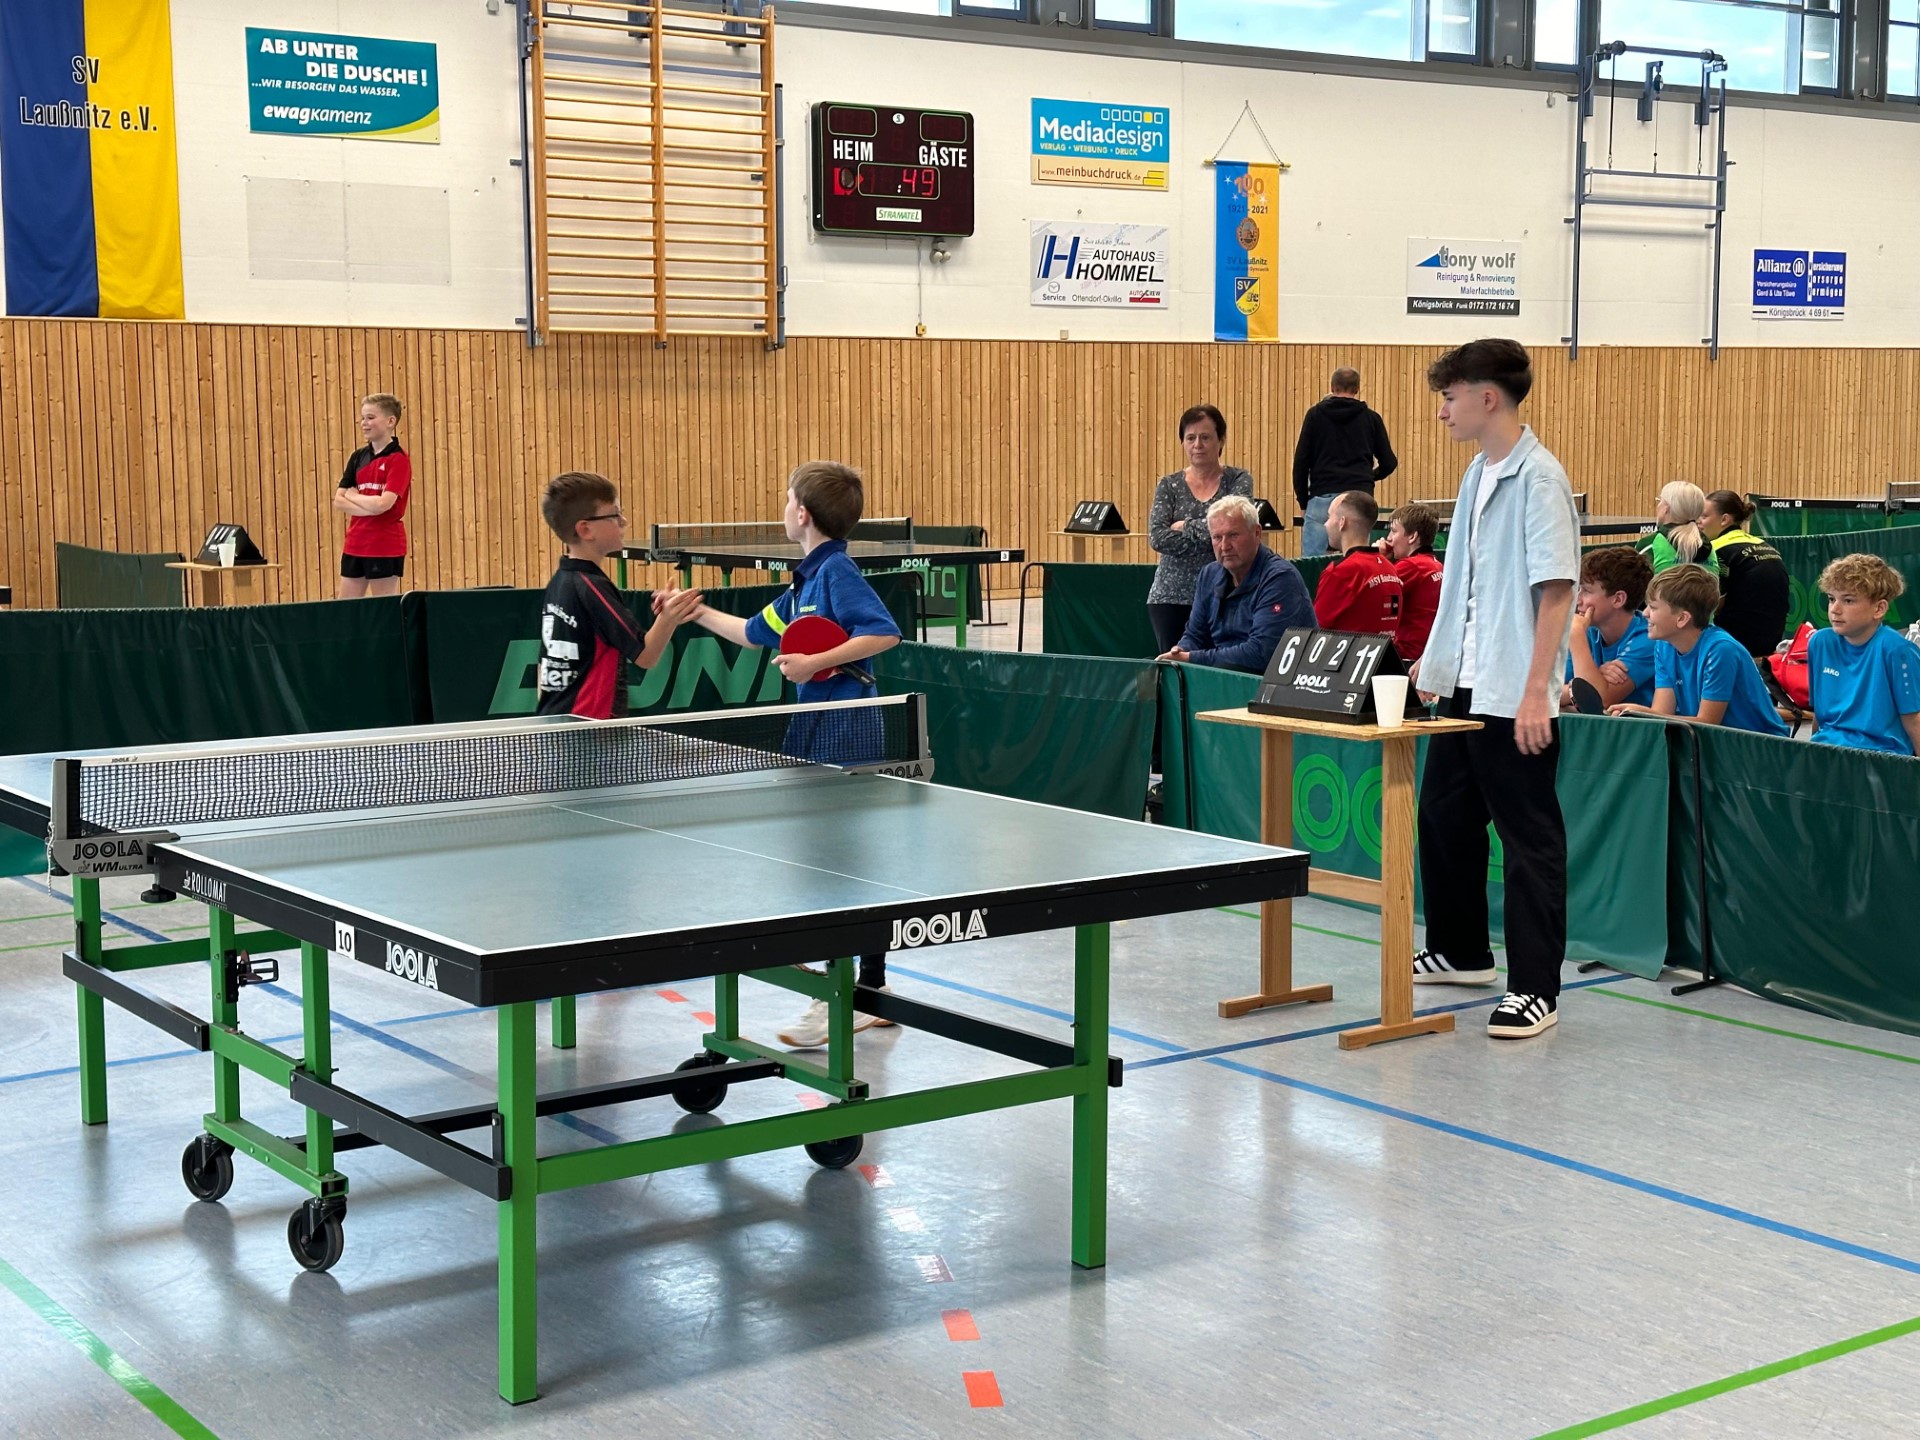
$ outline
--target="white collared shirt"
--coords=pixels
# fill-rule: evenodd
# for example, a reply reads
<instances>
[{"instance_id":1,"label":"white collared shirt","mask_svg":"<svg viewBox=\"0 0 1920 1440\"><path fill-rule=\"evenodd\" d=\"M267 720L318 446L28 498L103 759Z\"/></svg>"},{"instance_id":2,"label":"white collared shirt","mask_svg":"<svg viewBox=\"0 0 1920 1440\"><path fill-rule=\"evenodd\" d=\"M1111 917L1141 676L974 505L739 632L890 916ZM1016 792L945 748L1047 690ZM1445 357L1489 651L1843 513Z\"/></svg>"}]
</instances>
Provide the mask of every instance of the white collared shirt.
<instances>
[{"instance_id":1,"label":"white collared shirt","mask_svg":"<svg viewBox=\"0 0 1920 1440\"><path fill-rule=\"evenodd\" d=\"M1518 444L1500 462L1488 462L1483 466L1482 481L1476 496L1471 544L1478 547L1482 532L1481 519L1499 481L1517 472L1519 467ZM1470 689L1474 683L1477 666L1477 632L1476 619L1479 566L1473 566L1473 581L1468 589L1465 631L1458 687ZM1474 558L1480 558L1477 549Z\"/></svg>"}]
</instances>

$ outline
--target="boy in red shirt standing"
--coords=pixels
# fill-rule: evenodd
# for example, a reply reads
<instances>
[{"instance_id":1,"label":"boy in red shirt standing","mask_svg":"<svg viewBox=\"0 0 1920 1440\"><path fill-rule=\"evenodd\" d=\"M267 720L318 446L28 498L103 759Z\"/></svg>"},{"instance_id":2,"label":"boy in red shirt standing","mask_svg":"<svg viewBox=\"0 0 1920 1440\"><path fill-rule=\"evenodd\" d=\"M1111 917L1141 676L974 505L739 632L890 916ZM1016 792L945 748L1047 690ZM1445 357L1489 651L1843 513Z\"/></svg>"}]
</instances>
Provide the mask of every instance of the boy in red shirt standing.
<instances>
[{"instance_id":1,"label":"boy in red shirt standing","mask_svg":"<svg viewBox=\"0 0 1920 1440\"><path fill-rule=\"evenodd\" d=\"M402 410L401 402L389 393L366 395L360 406L360 429L367 443L350 457L333 498L333 509L349 517L341 563L340 599L398 594L408 542L403 522L411 481L410 460L395 436Z\"/></svg>"},{"instance_id":2,"label":"boy in red shirt standing","mask_svg":"<svg viewBox=\"0 0 1920 1440\"><path fill-rule=\"evenodd\" d=\"M1325 524L1330 553L1341 556L1320 577L1314 604L1316 621L1322 629L1395 635L1400 624L1404 585L1392 562L1371 546L1371 531L1378 518L1378 504L1366 491L1348 491L1335 498Z\"/></svg>"},{"instance_id":3,"label":"boy in red shirt standing","mask_svg":"<svg viewBox=\"0 0 1920 1440\"><path fill-rule=\"evenodd\" d=\"M1396 509L1390 517L1388 535L1381 543L1382 552L1390 558L1403 584L1403 600L1395 647L1401 658L1410 664L1423 654L1438 607L1443 568L1433 548L1439 519L1431 507L1413 501Z\"/></svg>"}]
</instances>

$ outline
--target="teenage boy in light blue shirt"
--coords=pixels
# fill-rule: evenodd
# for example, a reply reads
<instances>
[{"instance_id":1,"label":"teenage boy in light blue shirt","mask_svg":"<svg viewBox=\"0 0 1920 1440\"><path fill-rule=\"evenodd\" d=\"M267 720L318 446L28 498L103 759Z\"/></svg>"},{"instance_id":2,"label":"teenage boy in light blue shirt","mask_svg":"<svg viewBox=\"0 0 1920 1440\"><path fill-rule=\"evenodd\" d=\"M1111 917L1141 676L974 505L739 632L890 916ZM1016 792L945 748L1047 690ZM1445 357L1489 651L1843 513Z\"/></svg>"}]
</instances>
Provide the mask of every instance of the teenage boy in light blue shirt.
<instances>
[{"instance_id":1,"label":"teenage boy in light blue shirt","mask_svg":"<svg viewBox=\"0 0 1920 1440\"><path fill-rule=\"evenodd\" d=\"M1455 439L1480 445L1456 501L1438 608L1413 684L1426 701L1445 696L1444 715L1479 721L1480 730L1432 736L1420 791L1418 856L1426 901L1426 946L1413 960L1415 984L1492 985L1499 979L1490 948L1488 898L1489 822L1503 843L1508 992L1489 1017L1489 1037L1517 1040L1555 1025L1567 929L1567 844L1556 788L1558 749L1555 731L1579 567L1577 515L1567 474L1518 415L1533 383L1528 352L1514 340L1488 338L1443 354L1429 369L1428 384L1443 397L1438 416Z\"/></svg>"},{"instance_id":2,"label":"teenage boy in light blue shirt","mask_svg":"<svg viewBox=\"0 0 1920 1440\"><path fill-rule=\"evenodd\" d=\"M1656 575L1649 586L1647 600L1648 632L1655 642L1655 694L1651 705L1615 704L1609 714L1644 714L1688 720L1785 738L1791 733L1774 708L1752 656L1730 633L1711 624L1721 596L1717 579L1699 565L1677 565Z\"/></svg>"},{"instance_id":3,"label":"teenage boy in light blue shirt","mask_svg":"<svg viewBox=\"0 0 1920 1440\"><path fill-rule=\"evenodd\" d=\"M1854 554L1838 558L1823 570L1817 585L1828 598L1829 629L1813 633L1808 648L1811 701L1816 726L1814 742L1912 756L1920 752L1920 648L1882 622L1891 604L1905 589L1901 575L1878 555Z\"/></svg>"}]
</instances>

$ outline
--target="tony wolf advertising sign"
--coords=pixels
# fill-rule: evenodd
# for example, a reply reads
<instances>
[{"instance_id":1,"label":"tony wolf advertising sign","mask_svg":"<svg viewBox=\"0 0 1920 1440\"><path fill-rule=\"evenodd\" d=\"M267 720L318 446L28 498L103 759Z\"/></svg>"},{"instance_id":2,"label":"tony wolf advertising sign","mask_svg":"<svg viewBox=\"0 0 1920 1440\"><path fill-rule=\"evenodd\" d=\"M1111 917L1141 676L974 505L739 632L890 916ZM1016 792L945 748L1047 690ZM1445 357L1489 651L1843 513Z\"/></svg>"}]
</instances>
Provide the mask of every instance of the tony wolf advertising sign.
<instances>
[{"instance_id":1,"label":"tony wolf advertising sign","mask_svg":"<svg viewBox=\"0 0 1920 1440\"><path fill-rule=\"evenodd\" d=\"M1519 315L1518 276L1520 245L1515 241L1412 238L1408 240L1407 314L1469 314L1513 316Z\"/></svg>"}]
</instances>

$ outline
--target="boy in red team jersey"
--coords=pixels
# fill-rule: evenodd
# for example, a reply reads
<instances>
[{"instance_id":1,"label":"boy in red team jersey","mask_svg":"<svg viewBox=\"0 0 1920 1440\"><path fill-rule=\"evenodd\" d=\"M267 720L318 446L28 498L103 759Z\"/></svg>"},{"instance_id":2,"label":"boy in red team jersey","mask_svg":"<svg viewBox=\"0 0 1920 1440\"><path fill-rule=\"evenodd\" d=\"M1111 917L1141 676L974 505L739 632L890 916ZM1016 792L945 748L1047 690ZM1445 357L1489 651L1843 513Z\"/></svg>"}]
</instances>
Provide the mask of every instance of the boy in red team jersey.
<instances>
[{"instance_id":1,"label":"boy in red team jersey","mask_svg":"<svg viewBox=\"0 0 1920 1440\"><path fill-rule=\"evenodd\" d=\"M412 478L409 458L395 437L402 410L401 402L388 392L366 395L361 404L359 425L366 444L349 458L331 504L336 511L349 516L340 571L340 599L398 594L408 544L403 520Z\"/></svg>"},{"instance_id":2,"label":"boy in red team jersey","mask_svg":"<svg viewBox=\"0 0 1920 1440\"><path fill-rule=\"evenodd\" d=\"M1403 583L1402 611L1395 641L1398 654L1410 664L1422 656L1437 610L1444 570L1433 548L1438 528L1438 515L1427 505L1412 501L1399 507L1390 516L1388 534L1379 546L1392 562Z\"/></svg>"},{"instance_id":3,"label":"boy in red team jersey","mask_svg":"<svg viewBox=\"0 0 1920 1440\"><path fill-rule=\"evenodd\" d=\"M614 484L599 474L574 471L559 475L546 488L541 507L543 518L565 545L565 553L543 596L537 713L607 719L624 712L625 687L618 682L623 661L649 669L667 653L674 630L700 607L701 592L688 590L664 591L655 601L656 617L644 633L598 562L623 547L626 523Z\"/></svg>"},{"instance_id":4,"label":"boy in red team jersey","mask_svg":"<svg viewBox=\"0 0 1920 1440\"><path fill-rule=\"evenodd\" d=\"M1378 518L1378 506L1370 492L1348 491L1335 498L1325 525L1330 553L1340 556L1320 576L1314 603L1316 620L1321 629L1396 635L1400 621L1404 586L1391 561L1371 547L1371 532Z\"/></svg>"}]
</instances>

